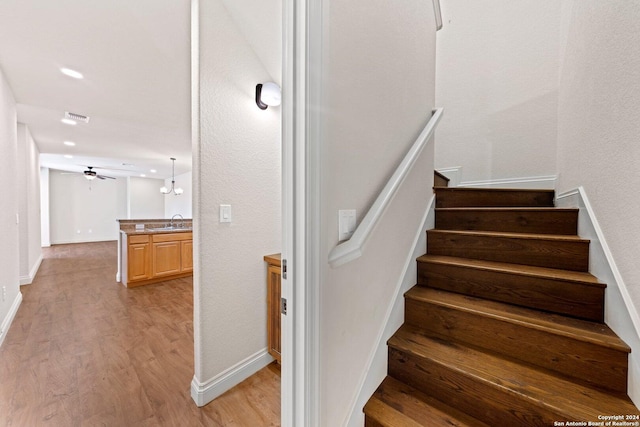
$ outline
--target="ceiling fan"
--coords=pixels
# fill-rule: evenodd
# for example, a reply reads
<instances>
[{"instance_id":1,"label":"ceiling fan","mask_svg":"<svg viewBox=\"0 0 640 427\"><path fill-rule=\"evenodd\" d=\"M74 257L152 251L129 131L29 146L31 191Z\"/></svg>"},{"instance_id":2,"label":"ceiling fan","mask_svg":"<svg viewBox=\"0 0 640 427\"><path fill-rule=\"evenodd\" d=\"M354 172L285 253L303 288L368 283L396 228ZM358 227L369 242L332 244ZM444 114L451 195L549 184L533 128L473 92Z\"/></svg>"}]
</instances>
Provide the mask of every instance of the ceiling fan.
<instances>
[{"instance_id":1,"label":"ceiling fan","mask_svg":"<svg viewBox=\"0 0 640 427\"><path fill-rule=\"evenodd\" d=\"M91 180L95 179L96 178L104 180L105 179L115 179L115 177L114 177L98 174L97 173L92 166L87 166L88 169L83 172L84 175L86 179Z\"/></svg>"}]
</instances>

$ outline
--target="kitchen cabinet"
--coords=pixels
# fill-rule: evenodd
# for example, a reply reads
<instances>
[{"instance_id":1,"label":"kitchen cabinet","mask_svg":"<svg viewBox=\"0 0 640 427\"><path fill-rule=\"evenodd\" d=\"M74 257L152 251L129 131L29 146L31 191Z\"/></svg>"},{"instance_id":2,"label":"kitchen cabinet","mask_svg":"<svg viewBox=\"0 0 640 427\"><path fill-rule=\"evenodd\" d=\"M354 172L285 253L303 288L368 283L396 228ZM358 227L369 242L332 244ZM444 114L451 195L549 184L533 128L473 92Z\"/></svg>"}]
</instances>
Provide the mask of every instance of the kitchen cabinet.
<instances>
[{"instance_id":1,"label":"kitchen cabinet","mask_svg":"<svg viewBox=\"0 0 640 427\"><path fill-rule=\"evenodd\" d=\"M193 272L193 240L185 240L181 242L181 272Z\"/></svg>"},{"instance_id":2,"label":"kitchen cabinet","mask_svg":"<svg viewBox=\"0 0 640 427\"><path fill-rule=\"evenodd\" d=\"M268 352L276 359L278 363L281 363L281 314L280 310L281 294L281 254L265 255L264 259L267 263L267 276L266 280L267 290L267 330Z\"/></svg>"},{"instance_id":3,"label":"kitchen cabinet","mask_svg":"<svg viewBox=\"0 0 640 427\"><path fill-rule=\"evenodd\" d=\"M125 266L127 280L123 283L128 287L144 285L175 278L189 276L193 272L192 237L192 232L175 232L173 233L147 234L133 234L128 236L127 245L122 249L127 253L123 258L127 260Z\"/></svg>"},{"instance_id":4,"label":"kitchen cabinet","mask_svg":"<svg viewBox=\"0 0 640 427\"><path fill-rule=\"evenodd\" d=\"M148 235L131 235L128 240L128 281L144 280L151 278L151 270L149 261L150 253L150 243Z\"/></svg>"}]
</instances>

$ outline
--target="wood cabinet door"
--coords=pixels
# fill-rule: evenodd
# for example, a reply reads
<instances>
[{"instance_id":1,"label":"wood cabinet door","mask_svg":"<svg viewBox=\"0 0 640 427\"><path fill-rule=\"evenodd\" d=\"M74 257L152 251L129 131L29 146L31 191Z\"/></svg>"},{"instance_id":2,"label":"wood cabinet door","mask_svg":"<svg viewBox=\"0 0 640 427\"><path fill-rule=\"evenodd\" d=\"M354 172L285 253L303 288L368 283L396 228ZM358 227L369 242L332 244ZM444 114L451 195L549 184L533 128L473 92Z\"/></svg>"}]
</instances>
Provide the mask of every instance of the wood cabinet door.
<instances>
[{"instance_id":1,"label":"wood cabinet door","mask_svg":"<svg viewBox=\"0 0 640 427\"><path fill-rule=\"evenodd\" d=\"M193 271L193 240L181 241L181 272L188 272Z\"/></svg>"},{"instance_id":2,"label":"wood cabinet door","mask_svg":"<svg viewBox=\"0 0 640 427\"><path fill-rule=\"evenodd\" d=\"M144 280L151 277L149 257L150 257L149 249L150 247L149 243L135 243L133 244L129 244L128 249L127 264L128 262L128 281Z\"/></svg>"},{"instance_id":3,"label":"wood cabinet door","mask_svg":"<svg viewBox=\"0 0 640 427\"><path fill-rule=\"evenodd\" d=\"M268 314L267 323L268 349L269 353L281 364L281 316L280 312L281 290L281 271L280 266L268 265L267 274L267 300Z\"/></svg>"},{"instance_id":4,"label":"wood cabinet door","mask_svg":"<svg viewBox=\"0 0 640 427\"><path fill-rule=\"evenodd\" d=\"M172 241L166 242L153 243L153 251L152 255L153 263L153 275L154 277L178 274L181 272L181 242L177 241Z\"/></svg>"}]
</instances>

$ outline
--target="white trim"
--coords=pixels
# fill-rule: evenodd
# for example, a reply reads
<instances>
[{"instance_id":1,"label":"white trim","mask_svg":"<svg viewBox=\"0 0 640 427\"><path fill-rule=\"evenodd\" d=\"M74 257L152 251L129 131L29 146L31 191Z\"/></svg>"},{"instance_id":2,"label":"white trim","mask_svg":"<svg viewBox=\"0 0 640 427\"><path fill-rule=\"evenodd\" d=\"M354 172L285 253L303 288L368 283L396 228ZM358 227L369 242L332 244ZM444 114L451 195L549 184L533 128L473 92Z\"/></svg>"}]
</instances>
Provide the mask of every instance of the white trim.
<instances>
[{"instance_id":1,"label":"white trim","mask_svg":"<svg viewBox=\"0 0 640 427\"><path fill-rule=\"evenodd\" d=\"M461 182L458 186L465 187L495 188L497 187L503 188L534 189L554 189L557 178L556 174L547 176L540 176L516 178L494 179L490 180L474 181Z\"/></svg>"},{"instance_id":2,"label":"white trim","mask_svg":"<svg viewBox=\"0 0 640 427\"><path fill-rule=\"evenodd\" d=\"M607 284L605 296L605 323L631 347L632 351L629 357L628 382L628 394L637 406L640 402L640 338L638 332L640 328L640 317L631 297L628 289L615 262L613 254L607 243L592 206L582 185L575 189L556 195L556 207L572 207L579 208L579 215L578 234L583 238L590 239L589 256L589 271L602 282Z\"/></svg>"},{"instance_id":3,"label":"white trim","mask_svg":"<svg viewBox=\"0 0 640 427\"><path fill-rule=\"evenodd\" d=\"M20 285L28 285L32 283L42 262L43 258L44 257L41 253L39 257L27 276L20 276L19 281L20 281Z\"/></svg>"},{"instance_id":4,"label":"white trim","mask_svg":"<svg viewBox=\"0 0 640 427\"><path fill-rule=\"evenodd\" d=\"M363 247L368 239L377 222L395 195L400 186L410 171L423 149L431 139L435 131L436 127L442 116L443 108L436 108L427 124L407 153L359 225L350 239L340 244L333 248L329 255L329 263L334 268L359 258L362 254Z\"/></svg>"},{"instance_id":5,"label":"white trim","mask_svg":"<svg viewBox=\"0 0 640 427\"><path fill-rule=\"evenodd\" d=\"M455 166L457 167L437 168L436 167L436 171L447 177L449 180L448 187L456 187L460 185L461 178L462 174L462 166Z\"/></svg>"},{"instance_id":6,"label":"white trim","mask_svg":"<svg viewBox=\"0 0 640 427\"><path fill-rule=\"evenodd\" d=\"M20 305L22 301L22 293L19 291L11 306L9 311L5 317L0 325L0 346L1 346L12 323L16 315Z\"/></svg>"},{"instance_id":7,"label":"white trim","mask_svg":"<svg viewBox=\"0 0 640 427\"><path fill-rule=\"evenodd\" d=\"M324 9L324 0L285 0L283 4L282 137L282 258L288 261L288 275L282 278L282 297L288 300L288 314L281 316L282 351L281 408L281 426L286 427L315 427L320 425L319 379L319 322L318 318L320 271L319 162L320 139L321 119L320 111L315 106L321 105L322 59L322 33Z\"/></svg>"},{"instance_id":8,"label":"white trim","mask_svg":"<svg viewBox=\"0 0 640 427\"><path fill-rule=\"evenodd\" d=\"M359 427L363 425L363 407L387 374L387 360L388 350L387 341L404 322L404 293L417 283L417 258L426 252L426 230L433 228L435 223L435 196L432 196L420 224L403 268L404 273L397 282L393 298L387 308L383 325L378 334L375 345L367 358L366 367L358 384L358 388L350 405L350 415L345 425L349 427Z\"/></svg>"},{"instance_id":9,"label":"white trim","mask_svg":"<svg viewBox=\"0 0 640 427\"><path fill-rule=\"evenodd\" d=\"M269 364L274 360L265 348L245 359L233 366L207 381L203 383L199 382L195 376L191 383L191 397L196 402L197 406L202 407L232 388L237 385Z\"/></svg>"}]
</instances>

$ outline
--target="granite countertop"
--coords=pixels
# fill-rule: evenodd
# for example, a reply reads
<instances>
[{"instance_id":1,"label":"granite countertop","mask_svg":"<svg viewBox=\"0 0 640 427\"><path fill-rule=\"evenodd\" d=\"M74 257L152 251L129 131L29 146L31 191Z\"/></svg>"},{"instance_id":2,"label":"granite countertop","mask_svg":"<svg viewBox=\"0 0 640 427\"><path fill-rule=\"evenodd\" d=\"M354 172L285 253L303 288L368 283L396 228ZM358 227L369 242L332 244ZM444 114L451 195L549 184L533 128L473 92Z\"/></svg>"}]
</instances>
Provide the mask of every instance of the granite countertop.
<instances>
[{"instance_id":1,"label":"granite countertop","mask_svg":"<svg viewBox=\"0 0 640 427\"><path fill-rule=\"evenodd\" d=\"M179 233L192 232L192 228L191 227L187 228L178 228L170 230L153 230L146 228L143 230L137 230L133 229L125 230L121 229L120 232L126 235L134 235L157 234L162 234Z\"/></svg>"},{"instance_id":2,"label":"granite countertop","mask_svg":"<svg viewBox=\"0 0 640 427\"><path fill-rule=\"evenodd\" d=\"M192 232L192 219L187 219L183 220L177 219L173 221L174 228L167 229L167 226L171 223L171 219L144 219L128 220L117 220L120 225L120 232L126 235L162 234ZM136 229L136 225L142 225L143 224L145 229Z\"/></svg>"}]
</instances>

